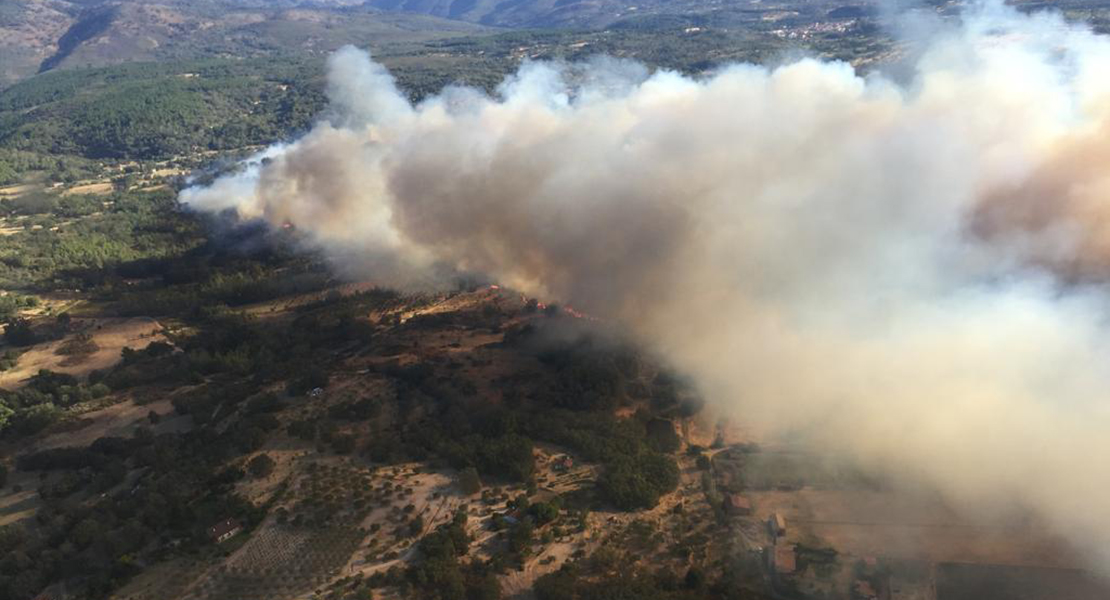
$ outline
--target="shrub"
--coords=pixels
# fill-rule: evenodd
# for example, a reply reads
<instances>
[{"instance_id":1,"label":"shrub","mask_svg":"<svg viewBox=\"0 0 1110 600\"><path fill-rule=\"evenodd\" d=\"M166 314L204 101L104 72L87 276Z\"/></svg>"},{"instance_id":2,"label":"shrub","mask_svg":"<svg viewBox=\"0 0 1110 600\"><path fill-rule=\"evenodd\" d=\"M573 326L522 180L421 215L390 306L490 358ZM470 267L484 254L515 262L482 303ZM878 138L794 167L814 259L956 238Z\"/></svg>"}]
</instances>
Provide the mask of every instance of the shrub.
<instances>
[{"instance_id":1,"label":"shrub","mask_svg":"<svg viewBox=\"0 0 1110 600\"><path fill-rule=\"evenodd\" d=\"M482 488L482 484L477 471L474 467L467 467L460 472L459 479L459 486L461 491L467 495L472 495L478 493Z\"/></svg>"},{"instance_id":2,"label":"shrub","mask_svg":"<svg viewBox=\"0 0 1110 600\"><path fill-rule=\"evenodd\" d=\"M251 459L248 464L248 469L252 476L256 478L261 478L269 476L273 472L276 465L275 461L268 455L263 453Z\"/></svg>"}]
</instances>

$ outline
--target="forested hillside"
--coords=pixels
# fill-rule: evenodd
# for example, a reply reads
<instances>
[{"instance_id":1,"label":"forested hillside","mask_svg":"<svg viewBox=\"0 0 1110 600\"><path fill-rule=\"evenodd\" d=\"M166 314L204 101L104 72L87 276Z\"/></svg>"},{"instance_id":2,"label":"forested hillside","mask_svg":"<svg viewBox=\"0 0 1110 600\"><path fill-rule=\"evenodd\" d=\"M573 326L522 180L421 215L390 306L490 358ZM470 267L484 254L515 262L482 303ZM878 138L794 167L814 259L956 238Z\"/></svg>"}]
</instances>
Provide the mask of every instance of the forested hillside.
<instances>
[{"instance_id":1,"label":"forested hillside","mask_svg":"<svg viewBox=\"0 0 1110 600\"><path fill-rule=\"evenodd\" d=\"M423 41L453 35L480 33L484 28L467 23L425 16L384 11L344 1L310 3L275 1L204 0L197 2L182 0L121 0L9 0L0 5L0 88L37 73L56 69L83 68L138 61L194 59L212 57L253 57L293 53L305 56L318 56L350 43L382 45Z\"/></svg>"},{"instance_id":2,"label":"forested hillside","mask_svg":"<svg viewBox=\"0 0 1110 600\"><path fill-rule=\"evenodd\" d=\"M213 60L167 64L142 63L110 68L50 72L0 92L0 144L2 148L48 154L77 155L93 159L112 158L165 158L190 152L226 149L266 143L307 124L323 105L316 76L320 68L314 63L293 61L274 64L248 61Z\"/></svg>"}]
</instances>

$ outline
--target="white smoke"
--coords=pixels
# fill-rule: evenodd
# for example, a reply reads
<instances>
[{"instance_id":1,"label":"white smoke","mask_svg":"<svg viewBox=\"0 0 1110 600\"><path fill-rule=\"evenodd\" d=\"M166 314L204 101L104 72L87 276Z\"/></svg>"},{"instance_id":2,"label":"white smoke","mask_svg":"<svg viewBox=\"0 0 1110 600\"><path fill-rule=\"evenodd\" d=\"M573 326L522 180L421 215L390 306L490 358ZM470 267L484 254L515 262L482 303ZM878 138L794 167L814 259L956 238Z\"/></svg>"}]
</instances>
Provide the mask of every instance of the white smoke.
<instances>
[{"instance_id":1,"label":"white smoke","mask_svg":"<svg viewBox=\"0 0 1110 600\"><path fill-rule=\"evenodd\" d=\"M803 432L876 468L920 478L969 509L1013 503L1035 511L1056 530L1099 556L1099 568L1110 569L1110 402L1110 332L1105 285L1110 268L1110 87L1110 42L1052 15L1025 16L992 4L977 9L956 26L938 28L920 53L910 83L900 85L880 75L860 76L847 64L804 59L775 68L735 64L698 79L609 59L581 65L527 63L491 97L470 88L451 88L414 106L397 90L391 77L360 50L344 48L330 60L331 115L305 137L275 151L266 165L182 194L182 201L201 210L235 207L243 216L293 223L326 246L392 260L396 272L419 273L438 262L487 275L525 291L615 318L695 378L710 399L736 407L746 420L774 432Z\"/></svg>"}]
</instances>

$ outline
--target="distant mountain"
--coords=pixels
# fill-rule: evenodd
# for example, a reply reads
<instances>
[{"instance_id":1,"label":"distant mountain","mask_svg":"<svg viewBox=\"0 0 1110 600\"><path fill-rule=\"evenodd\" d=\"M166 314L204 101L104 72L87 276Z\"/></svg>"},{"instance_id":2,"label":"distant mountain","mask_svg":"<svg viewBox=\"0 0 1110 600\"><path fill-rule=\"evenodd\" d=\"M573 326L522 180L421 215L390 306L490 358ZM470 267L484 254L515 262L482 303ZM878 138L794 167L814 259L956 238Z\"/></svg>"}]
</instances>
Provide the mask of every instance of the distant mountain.
<instances>
[{"instance_id":1,"label":"distant mountain","mask_svg":"<svg viewBox=\"0 0 1110 600\"><path fill-rule=\"evenodd\" d=\"M579 29L605 29L625 23L657 22L658 17L681 18L708 16L718 22L725 21L751 29L791 27L820 22L873 21L881 11L882 0L366 0L367 5L382 9L429 15L506 28ZM1069 18L1090 22L1098 31L1110 31L1107 6L1103 0L1003 0L1022 10L1058 9ZM933 10L942 15L954 15L973 0L921 0L910 4Z\"/></svg>"},{"instance_id":2,"label":"distant mountain","mask_svg":"<svg viewBox=\"0 0 1110 600\"><path fill-rule=\"evenodd\" d=\"M348 42L376 48L400 44L417 44L452 36L484 34L503 29L678 31L703 31L707 26L720 33L743 31L760 32L803 27L822 20L851 21L872 15L874 0L497 0L0 0L0 88L42 71L140 61L217 57L256 57L278 53L321 54Z\"/></svg>"},{"instance_id":3,"label":"distant mountain","mask_svg":"<svg viewBox=\"0 0 1110 600\"><path fill-rule=\"evenodd\" d=\"M378 8L424 14L500 27L525 28L573 28L594 29L608 27L619 22L662 16L686 16L712 14L729 14L736 20L749 22L774 21L782 18L801 17L808 20L824 17L831 10L845 10L857 15L869 14L874 3L870 0L812 2L804 0L367 0L367 4Z\"/></svg>"},{"instance_id":4,"label":"distant mountain","mask_svg":"<svg viewBox=\"0 0 1110 600\"><path fill-rule=\"evenodd\" d=\"M35 73L61 68L95 66L142 60L197 58L209 56L254 56L284 52L323 53L347 43L374 46L404 42L419 42L446 36L486 32L482 26L433 16L380 10L354 0L313 0L305 3L286 0L6 0L0 4L0 88Z\"/></svg>"},{"instance_id":5,"label":"distant mountain","mask_svg":"<svg viewBox=\"0 0 1110 600\"><path fill-rule=\"evenodd\" d=\"M646 12L653 12L660 5L670 5L669 10L706 10L715 4L720 4L719 0L711 0L696 3L678 0L435 0L369 0L369 4L379 8L419 13L492 25L512 27L581 27L590 28L604 26L623 18Z\"/></svg>"}]
</instances>

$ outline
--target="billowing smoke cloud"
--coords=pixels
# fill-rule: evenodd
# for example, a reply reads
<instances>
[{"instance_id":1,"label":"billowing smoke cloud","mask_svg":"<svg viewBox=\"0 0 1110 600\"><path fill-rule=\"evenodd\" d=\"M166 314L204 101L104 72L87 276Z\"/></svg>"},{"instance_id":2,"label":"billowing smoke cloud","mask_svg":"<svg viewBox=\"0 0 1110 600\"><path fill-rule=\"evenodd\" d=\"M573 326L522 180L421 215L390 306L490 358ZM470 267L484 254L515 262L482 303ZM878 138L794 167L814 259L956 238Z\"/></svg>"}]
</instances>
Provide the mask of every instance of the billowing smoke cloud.
<instances>
[{"instance_id":1,"label":"billowing smoke cloud","mask_svg":"<svg viewBox=\"0 0 1110 600\"><path fill-rule=\"evenodd\" d=\"M1014 503L1035 511L1058 532L1094 551L1110 572L1110 407L1110 338L1105 285L1110 266L1110 42L1050 15L1025 16L994 6L978 9L957 25L939 28L918 55L909 83L855 73L849 65L805 59L774 68L735 64L698 79L609 59L578 65L527 63L491 97L468 88L451 88L414 106L405 100L388 74L357 49L343 49L330 60L331 115L303 138L271 152L268 162L207 188L185 190L182 201L200 209L237 209L242 215L295 224L325 245L389 263L392 274L422 273L437 263L489 276L525 291L619 320L643 341L695 376L708 398L731 405L766 432L800 432L878 468L927 481L953 502L971 508Z\"/></svg>"}]
</instances>

